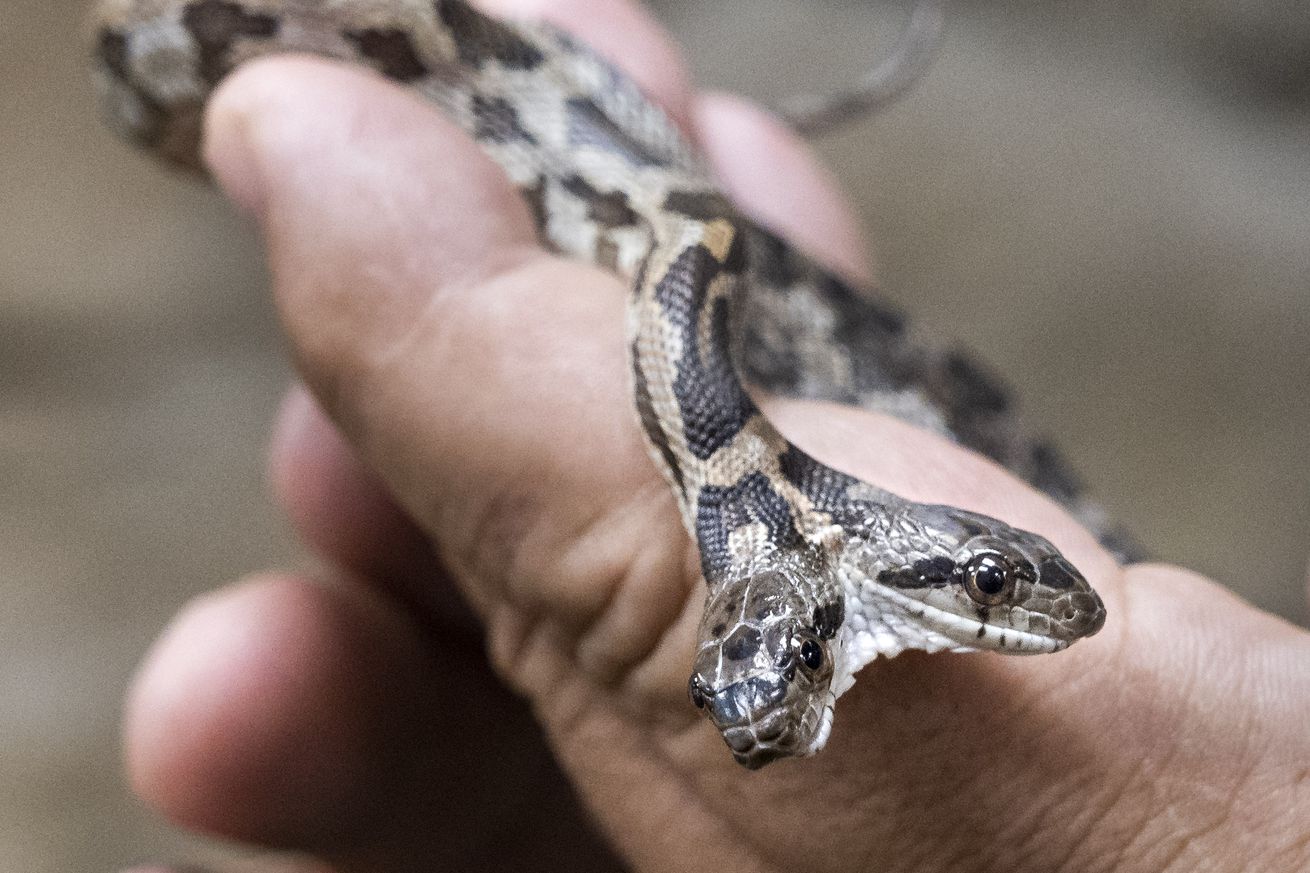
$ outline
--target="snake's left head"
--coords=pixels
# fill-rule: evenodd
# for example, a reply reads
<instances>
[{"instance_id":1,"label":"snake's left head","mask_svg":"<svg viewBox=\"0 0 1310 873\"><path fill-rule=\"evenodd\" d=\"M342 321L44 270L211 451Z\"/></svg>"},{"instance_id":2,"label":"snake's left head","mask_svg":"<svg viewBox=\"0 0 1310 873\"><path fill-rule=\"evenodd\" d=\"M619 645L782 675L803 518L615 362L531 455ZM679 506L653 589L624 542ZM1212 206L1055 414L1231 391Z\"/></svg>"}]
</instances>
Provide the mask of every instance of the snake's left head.
<instances>
[{"instance_id":1,"label":"snake's left head","mask_svg":"<svg viewBox=\"0 0 1310 873\"><path fill-rule=\"evenodd\" d=\"M753 770L781 757L810 755L824 744L830 729L835 698L831 686L834 670L836 635L843 621L844 604L840 595L828 603L817 602L809 586L789 569L772 568L718 584L707 602L700 630L700 643L688 687L691 702L711 719L738 762Z\"/></svg>"},{"instance_id":2,"label":"snake's left head","mask_svg":"<svg viewBox=\"0 0 1310 873\"><path fill-rule=\"evenodd\" d=\"M916 554L901 564L884 567L877 575L878 583L901 597L903 605L930 618L936 631L963 647L1023 654L1057 651L1100 630L1106 618L1105 606L1086 578L1045 538L978 514L947 507L919 507L927 516L919 520L933 547L925 554Z\"/></svg>"}]
</instances>

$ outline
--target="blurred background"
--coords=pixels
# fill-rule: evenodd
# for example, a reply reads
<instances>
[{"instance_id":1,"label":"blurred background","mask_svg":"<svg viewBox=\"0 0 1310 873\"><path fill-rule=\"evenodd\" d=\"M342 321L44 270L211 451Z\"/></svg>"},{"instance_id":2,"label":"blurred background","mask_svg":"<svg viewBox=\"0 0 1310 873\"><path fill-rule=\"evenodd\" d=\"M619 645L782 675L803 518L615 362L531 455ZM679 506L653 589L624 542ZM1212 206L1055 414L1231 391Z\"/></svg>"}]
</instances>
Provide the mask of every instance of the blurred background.
<instances>
[{"instance_id":1,"label":"blurred background","mask_svg":"<svg viewBox=\"0 0 1310 873\"><path fill-rule=\"evenodd\" d=\"M956 5L938 63L915 94L885 114L827 139L820 146L869 222L887 293L920 320L966 340L1017 385L1030 421L1056 437L1108 507L1159 556L1215 576L1257 604L1304 624L1310 508L1310 14L1298 0L1162 0L1152 3L997 0ZM116 736L120 699L136 661L186 599L256 568L302 560L260 479L270 419L289 376L253 234L213 193L152 167L99 127L85 71L78 1L9 0L0 21L0 759L0 869L33 873L103 871L148 858L233 859L242 851L178 835L137 806L122 784ZM655 10L681 38L700 81L769 100L847 82L889 47L908 7L846 0L663 0Z\"/></svg>"}]
</instances>

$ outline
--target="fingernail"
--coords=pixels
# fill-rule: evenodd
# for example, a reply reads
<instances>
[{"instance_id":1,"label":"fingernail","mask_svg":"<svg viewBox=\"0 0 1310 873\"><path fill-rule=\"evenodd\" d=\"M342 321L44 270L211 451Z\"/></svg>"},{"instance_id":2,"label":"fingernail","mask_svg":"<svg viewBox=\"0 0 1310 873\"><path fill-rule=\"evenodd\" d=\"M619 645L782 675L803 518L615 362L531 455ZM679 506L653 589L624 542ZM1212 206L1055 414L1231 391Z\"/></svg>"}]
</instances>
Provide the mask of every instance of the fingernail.
<instances>
[{"instance_id":1,"label":"fingernail","mask_svg":"<svg viewBox=\"0 0 1310 873\"><path fill-rule=\"evenodd\" d=\"M296 382L288 390L284 396L277 412L269 444L269 479L276 482L283 471L283 466L288 458L296 453L305 441L307 432L315 417L315 402L300 382Z\"/></svg>"},{"instance_id":2,"label":"fingernail","mask_svg":"<svg viewBox=\"0 0 1310 873\"><path fill-rule=\"evenodd\" d=\"M206 116L203 151L205 161L215 182L238 208L256 218L262 218L266 204L266 185L261 166L251 140L252 113L259 109L242 99L226 98L226 91L220 90L212 101Z\"/></svg>"},{"instance_id":3,"label":"fingernail","mask_svg":"<svg viewBox=\"0 0 1310 873\"><path fill-rule=\"evenodd\" d=\"M238 207L262 220L271 200L285 194L303 196L320 182L316 172L307 186L303 171L308 163L336 160L340 153L328 148L318 148L341 110L315 88L315 77L285 57L255 60L232 73L212 95L205 119L204 157L216 182Z\"/></svg>"}]
</instances>

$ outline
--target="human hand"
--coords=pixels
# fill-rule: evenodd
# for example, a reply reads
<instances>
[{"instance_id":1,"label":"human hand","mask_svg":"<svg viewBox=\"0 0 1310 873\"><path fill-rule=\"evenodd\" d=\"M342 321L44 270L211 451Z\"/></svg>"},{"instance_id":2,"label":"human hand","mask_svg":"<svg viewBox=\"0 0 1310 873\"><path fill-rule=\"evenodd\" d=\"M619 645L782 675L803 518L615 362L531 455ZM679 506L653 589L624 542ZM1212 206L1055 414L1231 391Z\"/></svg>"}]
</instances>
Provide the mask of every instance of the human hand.
<instances>
[{"instance_id":1,"label":"human hand","mask_svg":"<svg viewBox=\"0 0 1310 873\"><path fill-rule=\"evenodd\" d=\"M849 409L785 400L765 406L782 430L821 459L913 499L958 504L1050 536L1099 589L1111 616L1103 633L1056 657L906 656L870 665L839 704L831 744L819 757L743 772L684 696L701 599L694 556L666 488L644 453L628 393L622 334L625 285L607 273L542 253L526 209L488 158L438 113L372 78L303 59L253 64L226 84L209 112L208 159L223 187L261 222L291 350L318 406L298 394L289 401L273 456L274 482L298 529L335 567L331 586L290 575L261 575L190 607L151 654L128 706L128 758L136 790L171 817L197 829L308 852L338 870L415 870L467 866L482 827L542 847L532 869L600 869L607 861L570 818L562 834L552 816L563 799L521 713L486 677L474 623L482 624L496 671L529 701L551 747L611 842L637 870L1277 870L1310 865L1310 639L1194 575L1157 565L1120 569L1059 509L981 458L897 422ZM542 10L629 69L699 142L742 207L844 273L863 274L854 222L799 143L766 118L729 98L693 95L667 42L640 13L620 2L569 0ZM458 586L477 618L469 619L447 595L446 579ZM544 4L498 0L502 11Z\"/></svg>"}]
</instances>

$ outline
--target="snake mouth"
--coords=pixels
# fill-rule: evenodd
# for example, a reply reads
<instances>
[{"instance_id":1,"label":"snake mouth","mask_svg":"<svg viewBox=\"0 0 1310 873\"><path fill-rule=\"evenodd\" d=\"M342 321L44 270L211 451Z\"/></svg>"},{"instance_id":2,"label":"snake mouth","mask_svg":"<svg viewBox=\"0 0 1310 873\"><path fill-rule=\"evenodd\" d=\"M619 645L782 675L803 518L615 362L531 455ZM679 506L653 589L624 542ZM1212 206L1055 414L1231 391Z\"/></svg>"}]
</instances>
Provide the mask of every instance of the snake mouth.
<instances>
[{"instance_id":1,"label":"snake mouth","mask_svg":"<svg viewBox=\"0 0 1310 873\"><path fill-rule=\"evenodd\" d=\"M760 745L746 752L740 752L733 750L734 759L748 770L757 770L774 761L787 757L794 756L792 752Z\"/></svg>"},{"instance_id":2,"label":"snake mouth","mask_svg":"<svg viewBox=\"0 0 1310 873\"><path fill-rule=\"evenodd\" d=\"M783 712L776 712L763 722L746 726L731 727L723 730L722 734L736 761L748 769L755 770L781 758L794 756L799 753L796 733Z\"/></svg>"},{"instance_id":3,"label":"snake mouth","mask_svg":"<svg viewBox=\"0 0 1310 873\"><path fill-rule=\"evenodd\" d=\"M770 695L761 701L759 679L733 684L707 699L707 713L739 764L754 770L781 758L808 754L809 743L791 708L782 704L781 695Z\"/></svg>"}]
</instances>

